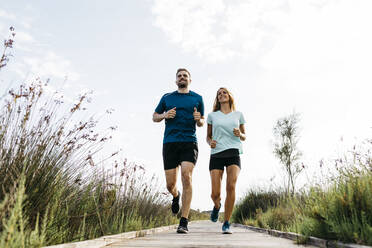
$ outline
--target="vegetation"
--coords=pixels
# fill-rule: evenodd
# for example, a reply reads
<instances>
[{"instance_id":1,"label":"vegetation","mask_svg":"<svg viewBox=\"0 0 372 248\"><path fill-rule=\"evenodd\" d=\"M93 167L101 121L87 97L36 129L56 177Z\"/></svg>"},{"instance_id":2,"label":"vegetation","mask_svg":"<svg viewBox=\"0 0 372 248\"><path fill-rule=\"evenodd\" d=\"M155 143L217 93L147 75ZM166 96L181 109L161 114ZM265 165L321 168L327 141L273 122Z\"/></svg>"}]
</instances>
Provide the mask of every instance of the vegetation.
<instances>
[{"instance_id":1,"label":"vegetation","mask_svg":"<svg viewBox=\"0 0 372 248\"><path fill-rule=\"evenodd\" d=\"M263 190L250 190L242 199L242 200L235 205L235 209L232 215L232 219L236 222L242 223L248 219L252 219L256 218L256 215L267 211L270 207L275 207L279 204L280 198L284 196L280 193L272 191L268 192Z\"/></svg>"},{"instance_id":2,"label":"vegetation","mask_svg":"<svg viewBox=\"0 0 372 248\"><path fill-rule=\"evenodd\" d=\"M297 145L299 138L299 113L294 113L290 115L279 119L273 129L275 139L274 146L274 153L275 155L283 166L285 170L288 180L286 185L287 193L291 193L293 197L295 190L295 181L297 177L304 169L304 165L299 162L302 154Z\"/></svg>"},{"instance_id":3,"label":"vegetation","mask_svg":"<svg viewBox=\"0 0 372 248\"><path fill-rule=\"evenodd\" d=\"M48 83L37 79L33 83L21 85L17 90L10 90L8 97L4 97L4 104L0 111L0 178L2 189L0 193L0 247L39 247L47 245L90 239L105 235L172 224L178 220L171 213L167 194L159 192L156 178L147 176L144 168L134 163L115 160L117 151L97 163L96 155L101 150L115 128L111 127L102 133L96 131L97 122L94 117L82 118L89 95L81 95L75 103L68 105L56 94L46 94L45 88ZM0 70L4 70L9 54L5 52L12 47L13 41L6 41L4 53L1 59ZM192 216L199 218L199 213L195 212ZM10 29L14 38L14 28Z\"/></svg>"},{"instance_id":4,"label":"vegetation","mask_svg":"<svg viewBox=\"0 0 372 248\"><path fill-rule=\"evenodd\" d=\"M238 203L233 215L234 221L245 224L266 228L300 233L307 237L312 236L328 239L332 239L347 242L353 242L359 244L372 245L372 158L371 153L372 149L372 140L367 140L362 147L358 151L354 148L348 156L335 160L336 175L328 177L328 184L315 185L311 188L293 195L272 191L268 192L262 191L251 191ZM267 206L265 209L261 206Z\"/></svg>"}]
</instances>

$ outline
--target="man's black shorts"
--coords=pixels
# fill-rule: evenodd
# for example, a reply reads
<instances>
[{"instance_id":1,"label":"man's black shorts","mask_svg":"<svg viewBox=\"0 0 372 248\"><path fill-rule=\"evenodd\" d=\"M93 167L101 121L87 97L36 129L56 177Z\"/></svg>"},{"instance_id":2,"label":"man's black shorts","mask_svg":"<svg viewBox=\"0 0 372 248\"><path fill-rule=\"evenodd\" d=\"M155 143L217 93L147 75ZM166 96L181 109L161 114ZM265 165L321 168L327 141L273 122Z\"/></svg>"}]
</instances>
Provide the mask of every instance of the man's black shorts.
<instances>
[{"instance_id":1,"label":"man's black shorts","mask_svg":"<svg viewBox=\"0 0 372 248\"><path fill-rule=\"evenodd\" d=\"M166 170L173 169L177 167L184 161L192 162L195 166L198 156L198 148L197 143L193 142L170 142L172 143L167 143L163 144L163 155L164 169Z\"/></svg>"},{"instance_id":2,"label":"man's black shorts","mask_svg":"<svg viewBox=\"0 0 372 248\"><path fill-rule=\"evenodd\" d=\"M223 151L216 154L212 154L210 158L209 169L210 171L216 169L220 170L224 170L224 167L227 167L231 165L237 165L240 169L241 167L241 163L238 149L230 149Z\"/></svg>"}]
</instances>

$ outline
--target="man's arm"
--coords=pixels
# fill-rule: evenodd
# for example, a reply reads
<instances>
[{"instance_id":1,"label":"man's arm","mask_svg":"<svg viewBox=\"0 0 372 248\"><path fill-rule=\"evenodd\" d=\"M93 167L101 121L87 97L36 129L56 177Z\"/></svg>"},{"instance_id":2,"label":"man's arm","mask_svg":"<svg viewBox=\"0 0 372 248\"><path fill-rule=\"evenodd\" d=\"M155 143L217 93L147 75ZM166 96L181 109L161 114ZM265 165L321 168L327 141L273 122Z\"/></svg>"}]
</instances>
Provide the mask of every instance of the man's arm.
<instances>
[{"instance_id":1,"label":"man's arm","mask_svg":"<svg viewBox=\"0 0 372 248\"><path fill-rule=\"evenodd\" d=\"M202 127L204 124L204 116L201 116L201 115L200 111L199 113L196 107L194 107L194 111L193 114L194 120L195 120L198 127Z\"/></svg>"},{"instance_id":2,"label":"man's arm","mask_svg":"<svg viewBox=\"0 0 372 248\"><path fill-rule=\"evenodd\" d=\"M171 109L161 114L160 114L156 112L154 112L153 117L153 121L156 122L160 122L164 119L168 119L173 118L176 116L176 107L175 107Z\"/></svg>"},{"instance_id":3,"label":"man's arm","mask_svg":"<svg viewBox=\"0 0 372 248\"><path fill-rule=\"evenodd\" d=\"M196 123L198 127L202 127L204 125L205 119L204 121L204 116L201 116L199 120L197 121L196 122Z\"/></svg>"},{"instance_id":4,"label":"man's arm","mask_svg":"<svg viewBox=\"0 0 372 248\"><path fill-rule=\"evenodd\" d=\"M153 122L161 122L165 117L165 113L160 114L156 112L153 113L153 119L152 117Z\"/></svg>"}]
</instances>

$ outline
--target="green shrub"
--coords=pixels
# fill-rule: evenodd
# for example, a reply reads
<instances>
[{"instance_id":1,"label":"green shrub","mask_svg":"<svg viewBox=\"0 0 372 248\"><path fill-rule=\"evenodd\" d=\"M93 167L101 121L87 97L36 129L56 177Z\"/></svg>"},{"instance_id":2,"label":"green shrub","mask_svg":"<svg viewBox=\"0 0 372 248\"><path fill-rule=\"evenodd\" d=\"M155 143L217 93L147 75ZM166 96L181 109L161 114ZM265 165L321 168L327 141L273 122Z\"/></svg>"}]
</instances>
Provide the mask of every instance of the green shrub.
<instances>
[{"instance_id":1,"label":"green shrub","mask_svg":"<svg viewBox=\"0 0 372 248\"><path fill-rule=\"evenodd\" d=\"M372 174L367 172L366 173L357 175L350 174L345 177L340 177L338 182L331 188L327 191L323 192L319 189L313 190L308 199L304 214L307 220L301 229L302 233L314 236L332 238L347 242L365 243L371 245L372 241Z\"/></svg>"},{"instance_id":2,"label":"green shrub","mask_svg":"<svg viewBox=\"0 0 372 248\"><path fill-rule=\"evenodd\" d=\"M269 191L257 190L259 191L250 190L235 206L232 216L232 222L243 223L247 219L255 218L257 209L261 209L264 212L271 207L277 206L280 200L280 199L284 197L284 193L278 193L273 191Z\"/></svg>"},{"instance_id":3,"label":"green shrub","mask_svg":"<svg viewBox=\"0 0 372 248\"><path fill-rule=\"evenodd\" d=\"M45 221L42 227L39 231L39 218L37 217L34 230L29 229L31 228L26 228L28 222L28 218L24 215L23 210L23 205L25 201L26 197L25 193L25 179L24 174L21 174L19 184L14 186L14 194L10 198L7 194L0 205L0 210L3 214L3 218L1 219L1 223L2 231L0 235L0 247L8 248L17 247L41 247L44 242L46 232L46 228ZM8 209L3 208L8 204Z\"/></svg>"},{"instance_id":4,"label":"green shrub","mask_svg":"<svg viewBox=\"0 0 372 248\"><path fill-rule=\"evenodd\" d=\"M264 213L263 213L261 217L266 226L270 228L270 229L281 230L288 230L290 226L294 225L295 217L295 212L292 207L279 206L278 207L269 209Z\"/></svg>"}]
</instances>

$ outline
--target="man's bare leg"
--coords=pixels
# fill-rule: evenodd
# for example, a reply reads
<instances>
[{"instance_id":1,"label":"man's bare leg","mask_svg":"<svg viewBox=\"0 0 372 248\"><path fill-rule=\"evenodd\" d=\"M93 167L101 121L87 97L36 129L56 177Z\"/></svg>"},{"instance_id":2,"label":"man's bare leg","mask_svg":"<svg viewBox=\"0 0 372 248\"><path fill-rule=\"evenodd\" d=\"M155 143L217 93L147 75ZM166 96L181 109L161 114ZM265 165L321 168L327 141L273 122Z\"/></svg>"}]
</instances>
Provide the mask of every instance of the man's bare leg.
<instances>
[{"instance_id":1,"label":"man's bare leg","mask_svg":"<svg viewBox=\"0 0 372 248\"><path fill-rule=\"evenodd\" d=\"M177 186L176 187L177 179L177 178L179 167L176 168L167 170L165 170L166 182L167 190L174 196L172 197L177 197L178 193Z\"/></svg>"},{"instance_id":2,"label":"man's bare leg","mask_svg":"<svg viewBox=\"0 0 372 248\"><path fill-rule=\"evenodd\" d=\"M194 166L195 165L191 162L190 162L185 161L181 162L181 172L183 189L182 200L182 217L186 218L187 219L189 214L192 197L192 174Z\"/></svg>"}]
</instances>

